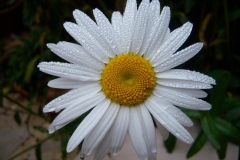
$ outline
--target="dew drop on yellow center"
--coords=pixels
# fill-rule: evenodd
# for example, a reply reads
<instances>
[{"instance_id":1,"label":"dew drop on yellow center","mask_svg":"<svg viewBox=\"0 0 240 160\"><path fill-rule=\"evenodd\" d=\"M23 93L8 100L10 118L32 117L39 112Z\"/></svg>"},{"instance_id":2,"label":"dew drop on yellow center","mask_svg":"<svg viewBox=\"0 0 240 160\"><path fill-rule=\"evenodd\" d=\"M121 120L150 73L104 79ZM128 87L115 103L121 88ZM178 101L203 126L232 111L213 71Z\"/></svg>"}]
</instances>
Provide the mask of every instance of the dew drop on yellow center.
<instances>
[{"instance_id":1,"label":"dew drop on yellow center","mask_svg":"<svg viewBox=\"0 0 240 160\"><path fill-rule=\"evenodd\" d=\"M101 83L102 89L108 98L117 103L121 105L134 106L139 104L145 101L152 92L155 86L156 82L155 74L152 66L148 60L141 56L134 54L122 54L117 56L109 61L103 69L101 79Z\"/></svg>"}]
</instances>

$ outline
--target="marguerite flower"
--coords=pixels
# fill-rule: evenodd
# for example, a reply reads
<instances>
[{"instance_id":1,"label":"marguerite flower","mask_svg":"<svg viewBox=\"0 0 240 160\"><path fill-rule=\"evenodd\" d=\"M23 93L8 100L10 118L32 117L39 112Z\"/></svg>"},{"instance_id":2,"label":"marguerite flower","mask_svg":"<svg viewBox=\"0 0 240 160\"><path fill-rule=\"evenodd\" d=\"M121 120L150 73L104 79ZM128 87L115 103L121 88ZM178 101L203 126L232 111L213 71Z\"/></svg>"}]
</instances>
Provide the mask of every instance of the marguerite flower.
<instances>
[{"instance_id":1,"label":"marguerite flower","mask_svg":"<svg viewBox=\"0 0 240 160\"><path fill-rule=\"evenodd\" d=\"M134 147L138 155L139 159L156 159L156 141L154 125L152 115L165 140L168 135L168 131L184 142L189 143L193 143L193 138L183 126L193 126L192 121L179 109L175 106L197 110L209 110L212 106L204 101L199 99L207 96L206 92L200 89L208 89L212 88L211 84L215 84L215 80L198 72L179 69L172 69L188 60L198 53L204 44L196 43L184 49L177 51L188 37L192 29L192 24L188 22L171 32L168 27L170 19L170 11L169 7L164 7L160 14L160 5L158 0L143 0L137 9L136 0L128 0L123 16L120 12L112 12L111 24L101 11L97 9L93 10L96 23L85 14L79 10L75 10L73 14L77 24L68 22L64 23L64 26L67 31L80 45L67 42L62 42L47 45L53 52L70 63L50 62L43 62L38 65L41 71L61 78L49 81L48 85L54 88L71 89L69 92L59 97L47 104L43 110L45 112L58 112L63 110L55 119L49 127L49 132L52 133L68 124L87 111L93 109L81 123L74 132L69 141L67 147L67 151L71 152L84 140L81 151L82 155L89 155L95 150L95 159L100 160L108 153L117 154L123 145L127 133L129 133Z\"/></svg>"}]
</instances>

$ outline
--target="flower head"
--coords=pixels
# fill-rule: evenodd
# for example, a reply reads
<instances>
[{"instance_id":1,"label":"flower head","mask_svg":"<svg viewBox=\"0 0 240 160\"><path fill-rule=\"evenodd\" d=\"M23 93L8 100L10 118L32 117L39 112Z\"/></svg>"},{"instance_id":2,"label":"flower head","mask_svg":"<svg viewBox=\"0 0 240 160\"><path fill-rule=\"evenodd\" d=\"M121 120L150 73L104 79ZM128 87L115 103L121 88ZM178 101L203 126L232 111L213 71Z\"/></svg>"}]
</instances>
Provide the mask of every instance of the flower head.
<instances>
[{"instance_id":1,"label":"flower head","mask_svg":"<svg viewBox=\"0 0 240 160\"><path fill-rule=\"evenodd\" d=\"M188 22L171 32L168 27L170 19L170 11L169 7L164 7L160 14L160 5L158 0L143 0L137 10L137 5L135 0L128 0L123 16L120 12L113 12L111 22L106 18L102 12L97 9L93 10L96 23L85 14L79 10L75 10L73 14L77 24L69 22L64 23L64 26L67 31L79 44L65 42L61 42L47 45L53 52L70 63L50 62L43 62L38 65L41 71L61 78L49 81L48 85L54 88L71 89L69 92L57 98L46 105L42 111L47 112L58 111L63 110L55 119L49 127L49 132L51 133L63 127L77 118L90 109L92 110L81 123L74 132L69 141L67 147L67 151L70 152L74 149L84 140L82 148L82 155L89 155L96 148L95 159L102 159L109 151L112 155L117 154L123 145L127 133L129 133L134 147L140 159L156 159L156 141L155 132L152 115L165 140L168 136L168 131L175 135L179 139L187 143L192 143L193 139L183 126L193 126L192 121L179 109L175 106L191 109L200 110L209 110L212 106L199 98L207 97L207 93L200 89L210 89L215 82L212 78L197 72L193 71L178 69L172 69L188 60L198 53L204 44L196 43L184 49L178 51L179 47L183 44L190 34L192 28L192 24Z\"/></svg>"}]
</instances>

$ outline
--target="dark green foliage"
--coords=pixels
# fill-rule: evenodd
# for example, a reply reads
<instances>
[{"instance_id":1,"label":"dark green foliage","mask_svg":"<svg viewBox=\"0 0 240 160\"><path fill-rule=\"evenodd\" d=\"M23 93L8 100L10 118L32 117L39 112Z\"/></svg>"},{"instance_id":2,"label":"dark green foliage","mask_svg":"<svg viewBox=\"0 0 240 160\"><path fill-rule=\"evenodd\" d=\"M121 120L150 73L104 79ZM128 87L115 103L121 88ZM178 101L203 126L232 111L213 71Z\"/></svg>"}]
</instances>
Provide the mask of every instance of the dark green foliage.
<instances>
[{"instance_id":1,"label":"dark green foliage","mask_svg":"<svg viewBox=\"0 0 240 160\"><path fill-rule=\"evenodd\" d=\"M172 153L174 149L176 142L176 137L170 133L169 132L169 137L168 138L164 143L165 148L166 146L167 152Z\"/></svg>"}]
</instances>

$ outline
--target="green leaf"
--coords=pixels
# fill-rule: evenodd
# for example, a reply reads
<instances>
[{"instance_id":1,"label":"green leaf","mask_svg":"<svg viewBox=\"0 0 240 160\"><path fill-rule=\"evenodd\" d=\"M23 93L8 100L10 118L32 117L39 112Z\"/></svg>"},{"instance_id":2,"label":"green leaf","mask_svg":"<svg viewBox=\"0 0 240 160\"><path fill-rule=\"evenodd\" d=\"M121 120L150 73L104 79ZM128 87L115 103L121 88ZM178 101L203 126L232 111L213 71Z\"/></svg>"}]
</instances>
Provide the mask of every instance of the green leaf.
<instances>
[{"instance_id":1,"label":"green leaf","mask_svg":"<svg viewBox=\"0 0 240 160\"><path fill-rule=\"evenodd\" d=\"M227 140L225 139L221 141L221 146L219 150L217 150L218 155L219 159L222 159L220 160L225 159L227 148Z\"/></svg>"},{"instance_id":2,"label":"green leaf","mask_svg":"<svg viewBox=\"0 0 240 160\"><path fill-rule=\"evenodd\" d=\"M215 149L219 150L220 148L220 144L215 134L214 133L213 129L214 130L213 124L212 126L209 122L209 118L208 120L205 116L201 121L201 125L203 130L207 136L207 137Z\"/></svg>"},{"instance_id":3,"label":"green leaf","mask_svg":"<svg viewBox=\"0 0 240 160\"><path fill-rule=\"evenodd\" d=\"M233 143L240 144L240 132L237 128L227 121L223 119L217 118L215 118L215 120L216 124L215 124L217 129L226 135Z\"/></svg>"},{"instance_id":4,"label":"green leaf","mask_svg":"<svg viewBox=\"0 0 240 160\"><path fill-rule=\"evenodd\" d=\"M35 56L30 62L27 66L25 74L24 79L25 82L29 83L33 73L33 71L36 66L36 61L38 60L39 56Z\"/></svg>"},{"instance_id":5,"label":"green leaf","mask_svg":"<svg viewBox=\"0 0 240 160\"><path fill-rule=\"evenodd\" d=\"M165 142L164 140L164 145L166 148L168 153L171 153L173 150L175 146L176 142L176 137L170 133L169 132L169 136L167 140Z\"/></svg>"},{"instance_id":6,"label":"green leaf","mask_svg":"<svg viewBox=\"0 0 240 160\"><path fill-rule=\"evenodd\" d=\"M36 157L37 160L42 160L41 151L41 144L38 144L35 149L35 153Z\"/></svg>"},{"instance_id":7,"label":"green leaf","mask_svg":"<svg viewBox=\"0 0 240 160\"><path fill-rule=\"evenodd\" d=\"M240 107L240 97L235 96L233 97L229 97L224 100L223 105L223 111L230 111L228 110L232 109L236 107Z\"/></svg>"},{"instance_id":8,"label":"green leaf","mask_svg":"<svg viewBox=\"0 0 240 160\"><path fill-rule=\"evenodd\" d=\"M21 118L19 112L20 111L16 111L14 115L14 119L18 125L21 125Z\"/></svg>"},{"instance_id":9,"label":"green leaf","mask_svg":"<svg viewBox=\"0 0 240 160\"><path fill-rule=\"evenodd\" d=\"M41 126L33 126L34 129L40 131L41 132L45 132L46 134L47 130L47 129Z\"/></svg>"},{"instance_id":10,"label":"green leaf","mask_svg":"<svg viewBox=\"0 0 240 160\"><path fill-rule=\"evenodd\" d=\"M191 147L188 152L187 154L187 158L189 158L196 154L199 150L200 151L206 142L207 141L207 137L205 133L202 131L201 131L195 141L191 146Z\"/></svg>"},{"instance_id":11,"label":"green leaf","mask_svg":"<svg viewBox=\"0 0 240 160\"><path fill-rule=\"evenodd\" d=\"M231 122L233 123L239 121L240 119L240 107L237 107L230 110L230 111L226 113L225 118L226 119Z\"/></svg>"},{"instance_id":12,"label":"green leaf","mask_svg":"<svg viewBox=\"0 0 240 160\"><path fill-rule=\"evenodd\" d=\"M221 111L221 108L224 100L226 96L226 91L228 84L230 76L230 73L226 71L216 71L211 74L211 76L216 79L216 84L212 90L211 89L210 96L210 104L212 104L212 107L211 112L215 115L219 115Z\"/></svg>"},{"instance_id":13,"label":"green leaf","mask_svg":"<svg viewBox=\"0 0 240 160\"><path fill-rule=\"evenodd\" d=\"M69 136L67 133L65 136L64 134L61 142L61 146L62 158L64 160L67 158L67 154L66 149L69 138Z\"/></svg>"},{"instance_id":14,"label":"green leaf","mask_svg":"<svg viewBox=\"0 0 240 160\"><path fill-rule=\"evenodd\" d=\"M193 119L201 119L203 117L203 113L201 111L193 110L185 109L181 108L182 111L189 117Z\"/></svg>"}]
</instances>

